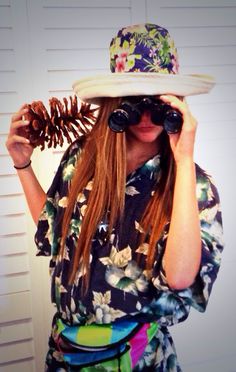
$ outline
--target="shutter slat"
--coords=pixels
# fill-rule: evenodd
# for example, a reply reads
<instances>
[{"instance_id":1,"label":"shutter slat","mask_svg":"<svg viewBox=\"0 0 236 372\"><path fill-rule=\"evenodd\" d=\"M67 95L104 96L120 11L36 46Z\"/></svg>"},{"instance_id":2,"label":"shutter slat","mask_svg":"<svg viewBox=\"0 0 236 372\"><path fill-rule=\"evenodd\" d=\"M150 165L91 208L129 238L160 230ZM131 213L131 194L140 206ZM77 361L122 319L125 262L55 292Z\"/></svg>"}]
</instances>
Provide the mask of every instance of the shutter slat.
<instances>
[{"instance_id":1,"label":"shutter slat","mask_svg":"<svg viewBox=\"0 0 236 372\"><path fill-rule=\"evenodd\" d=\"M16 171L13 166L13 162L10 156L0 156L0 160L1 166L0 171L0 175L10 175L14 173L16 173ZM1 145L0 147L0 152L1 150ZM4 141L5 143L5 138Z\"/></svg>"},{"instance_id":2,"label":"shutter slat","mask_svg":"<svg viewBox=\"0 0 236 372\"><path fill-rule=\"evenodd\" d=\"M32 317L31 310L31 300L30 293L28 292L24 292L22 293L18 293L9 295L1 296L0 299L0 315L1 323L7 322L11 322L24 319L28 319Z\"/></svg>"},{"instance_id":3,"label":"shutter slat","mask_svg":"<svg viewBox=\"0 0 236 372\"><path fill-rule=\"evenodd\" d=\"M11 11L10 6L1 6L0 10L0 23L2 28L7 27L5 28L9 27L8 28L12 26L11 15Z\"/></svg>"},{"instance_id":4,"label":"shutter slat","mask_svg":"<svg viewBox=\"0 0 236 372\"><path fill-rule=\"evenodd\" d=\"M30 281L29 274L25 273L22 275L6 276L2 276L1 278L0 291L0 295L15 294L13 293L20 292L29 291L30 289ZM0 260L1 262L1 257Z\"/></svg>"},{"instance_id":5,"label":"shutter slat","mask_svg":"<svg viewBox=\"0 0 236 372\"><path fill-rule=\"evenodd\" d=\"M26 232L26 222L25 215L19 215L15 216L11 216L1 217L0 215L0 234L3 235L17 234Z\"/></svg>"},{"instance_id":6,"label":"shutter slat","mask_svg":"<svg viewBox=\"0 0 236 372\"><path fill-rule=\"evenodd\" d=\"M82 51L74 50L67 51L47 51L47 62L48 70L52 71L56 70L71 70L73 69L78 70L82 69L83 70L90 70L105 69L109 67L108 64L109 64L107 55L104 52L104 50L96 50L96 53L92 50L86 50ZM70 89L73 82L68 81L68 86Z\"/></svg>"},{"instance_id":7,"label":"shutter slat","mask_svg":"<svg viewBox=\"0 0 236 372\"><path fill-rule=\"evenodd\" d=\"M30 339L30 341L26 341L15 343L17 344L12 344L2 345L0 348L0 359L1 363L6 363L10 361L14 358L14 360L19 360L28 358L33 356L34 354L33 347L33 343Z\"/></svg>"},{"instance_id":8,"label":"shutter slat","mask_svg":"<svg viewBox=\"0 0 236 372\"><path fill-rule=\"evenodd\" d=\"M8 29L1 28L0 31L0 43L1 49L13 49L13 30L10 28L6 28ZM1 12L1 7L0 10Z\"/></svg>"},{"instance_id":9,"label":"shutter slat","mask_svg":"<svg viewBox=\"0 0 236 372\"><path fill-rule=\"evenodd\" d=\"M0 372L35 372L35 367L32 358L28 358L30 359L26 361L19 361L15 363L8 363L3 366L0 365Z\"/></svg>"},{"instance_id":10,"label":"shutter slat","mask_svg":"<svg viewBox=\"0 0 236 372\"><path fill-rule=\"evenodd\" d=\"M21 235L17 234L12 236L11 235L5 236L0 237L0 243L1 251L1 255L11 255L16 254L23 253L27 252L27 241L26 234L24 233Z\"/></svg>"},{"instance_id":11,"label":"shutter slat","mask_svg":"<svg viewBox=\"0 0 236 372\"><path fill-rule=\"evenodd\" d=\"M207 47L185 48L179 47L178 50L180 61L181 67L181 71L188 66L193 69L198 68L207 69L205 68L212 69L218 66L218 67L226 69L231 65L236 65L235 56L235 46L229 46L225 45L224 47Z\"/></svg>"},{"instance_id":12,"label":"shutter slat","mask_svg":"<svg viewBox=\"0 0 236 372\"><path fill-rule=\"evenodd\" d=\"M213 7L215 6L205 8L203 7L195 7L194 10L190 7L167 7L163 6L161 9L161 25L168 25L169 30L173 27L191 27L189 28L196 27L222 27L227 26L227 27L236 25L236 6L227 8L228 7ZM150 15L152 19L154 15Z\"/></svg>"},{"instance_id":13,"label":"shutter slat","mask_svg":"<svg viewBox=\"0 0 236 372\"><path fill-rule=\"evenodd\" d=\"M7 93L3 93L1 94L0 107L0 112L5 113L9 113L13 111L13 110L16 111L20 105L19 102L19 96L17 92L15 91L13 92ZM1 58L1 54L0 52L0 56Z\"/></svg>"},{"instance_id":14,"label":"shutter slat","mask_svg":"<svg viewBox=\"0 0 236 372\"><path fill-rule=\"evenodd\" d=\"M20 254L20 255L0 256L1 265L0 270L0 275L5 275L28 272L29 270L29 262L28 255L26 254Z\"/></svg>"},{"instance_id":15,"label":"shutter slat","mask_svg":"<svg viewBox=\"0 0 236 372\"><path fill-rule=\"evenodd\" d=\"M1 195L22 194L22 188L19 180L16 174L12 176L0 176L1 188ZM13 172L15 173L14 169Z\"/></svg>"},{"instance_id":16,"label":"shutter slat","mask_svg":"<svg viewBox=\"0 0 236 372\"><path fill-rule=\"evenodd\" d=\"M88 28L92 29L97 28L118 28L122 26L130 23L130 15L126 8L117 8L115 11L111 8L80 8L77 12L72 8L56 8L45 8L44 11L43 23L44 27L49 29L54 28L60 29L67 28ZM63 24L61 21L63 18Z\"/></svg>"},{"instance_id":17,"label":"shutter slat","mask_svg":"<svg viewBox=\"0 0 236 372\"><path fill-rule=\"evenodd\" d=\"M15 54L13 50L0 50L0 71L14 71L15 69Z\"/></svg>"},{"instance_id":18,"label":"shutter slat","mask_svg":"<svg viewBox=\"0 0 236 372\"><path fill-rule=\"evenodd\" d=\"M44 7L54 7L54 8L58 7L69 8L67 7L86 8L92 8L97 7L101 8L105 7L114 8L124 7L126 8L130 6L130 0L118 0L120 1L114 0L86 0L86 2L83 0L66 0L66 3L65 0L43 0L42 3Z\"/></svg>"},{"instance_id":19,"label":"shutter slat","mask_svg":"<svg viewBox=\"0 0 236 372\"><path fill-rule=\"evenodd\" d=\"M158 2L163 9L163 7L168 8L174 8L178 7L180 8L184 7L189 8L194 8L192 11L196 8L203 8L203 11L205 7L215 8L217 7L222 8L231 7L235 7L235 0L224 0L223 4L221 0L200 0L196 1L182 0L178 0L178 3L176 3L176 0L159 0Z\"/></svg>"},{"instance_id":20,"label":"shutter slat","mask_svg":"<svg viewBox=\"0 0 236 372\"><path fill-rule=\"evenodd\" d=\"M5 93L15 91L16 85L16 72L14 71L9 71L11 72L0 73L0 93L5 92ZM1 44L1 39L0 42Z\"/></svg>"},{"instance_id":21,"label":"shutter slat","mask_svg":"<svg viewBox=\"0 0 236 372\"><path fill-rule=\"evenodd\" d=\"M6 115L0 114L0 132L1 136L3 133L4 135L8 134L10 126L11 117L12 116L8 114Z\"/></svg>"},{"instance_id":22,"label":"shutter slat","mask_svg":"<svg viewBox=\"0 0 236 372\"><path fill-rule=\"evenodd\" d=\"M1 333L0 344L1 344L23 340L31 339L33 335L32 324L30 321L24 321L26 322L19 323L12 325L7 325L1 326Z\"/></svg>"},{"instance_id":23,"label":"shutter slat","mask_svg":"<svg viewBox=\"0 0 236 372\"><path fill-rule=\"evenodd\" d=\"M25 197L22 195L10 195L12 196L0 197L0 216L9 215L14 214L25 213L26 207Z\"/></svg>"},{"instance_id":24,"label":"shutter slat","mask_svg":"<svg viewBox=\"0 0 236 372\"><path fill-rule=\"evenodd\" d=\"M50 50L59 49L66 49L64 50L73 49L90 49L107 48L110 42L111 37L111 33L116 33L118 29L114 28L104 29L85 29L73 30L69 29L61 30L55 30L53 29L47 30L47 38L45 46L45 50L52 49ZM96 39L94 36L96 32Z\"/></svg>"}]
</instances>

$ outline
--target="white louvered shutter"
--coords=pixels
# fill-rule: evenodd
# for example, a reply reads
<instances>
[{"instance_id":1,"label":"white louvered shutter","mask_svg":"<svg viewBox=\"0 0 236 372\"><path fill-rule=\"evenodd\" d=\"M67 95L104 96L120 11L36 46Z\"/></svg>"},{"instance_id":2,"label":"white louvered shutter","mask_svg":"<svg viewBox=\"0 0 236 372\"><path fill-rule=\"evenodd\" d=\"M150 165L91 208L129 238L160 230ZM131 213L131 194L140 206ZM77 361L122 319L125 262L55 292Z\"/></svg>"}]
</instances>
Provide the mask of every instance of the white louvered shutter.
<instances>
[{"instance_id":1,"label":"white louvered shutter","mask_svg":"<svg viewBox=\"0 0 236 372\"><path fill-rule=\"evenodd\" d=\"M48 258L35 257L35 246L33 240L35 228L29 216L17 177L4 145L11 115L22 103L40 99L47 105L49 97L55 96L59 98L72 94L72 83L81 77L108 71L109 67L108 45L114 34L121 26L147 21L166 26L174 36L179 52L182 72L205 72L216 76L218 84L211 94L192 98L187 100L199 122L196 155L197 161L214 175L220 192L224 214L225 236L227 247L220 276L214 288L207 312L203 317L195 312L183 325L172 328L180 359L186 372L203 371L230 372L236 364L233 350L234 320L232 313L234 308L233 297L225 288L232 287L235 277L234 220L227 206L235 210L235 199L233 193L235 183L235 173L232 169L235 156L235 120L233 111L235 100L235 45L236 1L204 0L118 0L0 0L0 180L0 244L0 372L42 371L53 309L50 303L50 295L48 269ZM46 190L49 185L65 148L42 152L36 150L33 159L33 166Z\"/></svg>"},{"instance_id":2,"label":"white louvered shutter","mask_svg":"<svg viewBox=\"0 0 236 372\"><path fill-rule=\"evenodd\" d=\"M33 240L35 229L26 207L23 193L11 160L5 148L5 143L11 116L23 103L41 99L47 107L50 96L55 96L59 98L72 94L72 83L81 76L109 71L108 45L113 35L121 26L145 21L146 8L144 1L110 0L92 0L88 1L72 0L44 0L0 0L0 132L1 146L0 159L1 163L0 172L1 183L0 224L1 259L0 274L0 306L0 372L42 371L46 352L51 319L54 310L50 304L50 282L48 272L48 258L35 257L35 246ZM36 149L33 159L33 166L46 191L49 186L60 159L67 145L62 148L41 152Z\"/></svg>"},{"instance_id":3,"label":"white louvered shutter","mask_svg":"<svg viewBox=\"0 0 236 372\"><path fill-rule=\"evenodd\" d=\"M31 296L31 286L28 248L26 207L20 184L5 147L5 142L11 115L15 110L19 101L20 92L18 76L20 72L15 41L15 16L11 1L1 0L0 5L0 164L0 278L0 370L6 372L17 370L33 371L34 365L34 350ZM24 52L24 45L21 50Z\"/></svg>"}]
</instances>

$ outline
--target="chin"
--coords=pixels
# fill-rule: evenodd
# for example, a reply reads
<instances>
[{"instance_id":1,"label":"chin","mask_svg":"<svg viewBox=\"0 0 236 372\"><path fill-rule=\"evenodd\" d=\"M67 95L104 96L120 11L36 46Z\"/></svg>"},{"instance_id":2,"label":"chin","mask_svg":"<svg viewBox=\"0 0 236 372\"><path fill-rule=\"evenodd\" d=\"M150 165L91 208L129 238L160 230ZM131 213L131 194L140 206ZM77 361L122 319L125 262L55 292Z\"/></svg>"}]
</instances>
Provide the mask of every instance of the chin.
<instances>
[{"instance_id":1,"label":"chin","mask_svg":"<svg viewBox=\"0 0 236 372\"><path fill-rule=\"evenodd\" d=\"M141 142L147 143L151 143L156 141L160 135L162 131L155 132L153 131L140 131L138 132L134 132L133 131L132 136L136 138L136 140L140 141Z\"/></svg>"},{"instance_id":2,"label":"chin","mask_svg":"<svg viewBox=\"0 0 236 372\"><path fill-rule=\"evenodd\" d=\"M136 137L136 139L143 143L152 143L157 141L158 136L139 136L141 137Z\"/></svg>"}]
</instances>

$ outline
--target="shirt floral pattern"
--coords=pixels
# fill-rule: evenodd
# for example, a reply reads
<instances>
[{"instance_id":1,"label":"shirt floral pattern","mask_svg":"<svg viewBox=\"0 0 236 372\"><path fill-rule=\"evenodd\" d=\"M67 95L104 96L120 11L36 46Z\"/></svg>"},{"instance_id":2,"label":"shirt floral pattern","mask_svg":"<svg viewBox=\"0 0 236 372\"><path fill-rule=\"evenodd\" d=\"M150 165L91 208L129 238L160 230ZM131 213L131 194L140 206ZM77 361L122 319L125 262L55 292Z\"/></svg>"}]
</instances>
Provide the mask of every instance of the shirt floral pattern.
<instances>
[{"instance_id":1,"label":"shirt floral pattern","mask_svg":"<svg viewBox=\"0 0 236 372\"><path fill-rule=\"evenodd\" d=\"M113 229L110 239L106 240L106 232L107 226L106 219L102 220L98 227L92 243L90 259L91 278L89 291L84 298L80 297L81 279L84 274L80 269L72 286L67 285L68 274L71 269L71 259L75 249L83 218L89 193L93 185L92 179L87 185L83 192L79 194L73 212L69 231L66 242L66 248L62 260L58 254L61 235L61 219L67 204L67 197L68 187L73 175L80 152L79 142L75 141L64 154L51 186L47 194L47 200L40 217L35 237L39 255L51 256L50 265L52 302L56 305L57 311L62 319L69 324L90 324L94 322L101 324L112 322L119 318L134 317L141 322L148 322L156 319L160 325L160 331L148 346L134 371L141 371L151 366L153 371L181 371L177 358L174 344L167 327L182 321L188 317L191 307L203 312L206 308L212 288L220 266L223 247L222 236L222 222L219 198L217 190L212 179L196 164L197 184L196 190L199 208L199 214L201 229L202 249L201 266L194 283L188 288L181 290L173 290L169 288L162 264L162 259L168 235L169 224L166 225L161 238L156 244L156 255L152 274L145 269L145 260L148 248L148 243L138 244L138 236L142 229L139 222L146 205L152 195L154 187L161 173L161 159L159 155L153 157L127 177L126 187L125 210L123 221ZM49 359L58 362L58 370L71 370L61 366L61 356L51 347L49 354Z\"/></svg>"}]
</instances>

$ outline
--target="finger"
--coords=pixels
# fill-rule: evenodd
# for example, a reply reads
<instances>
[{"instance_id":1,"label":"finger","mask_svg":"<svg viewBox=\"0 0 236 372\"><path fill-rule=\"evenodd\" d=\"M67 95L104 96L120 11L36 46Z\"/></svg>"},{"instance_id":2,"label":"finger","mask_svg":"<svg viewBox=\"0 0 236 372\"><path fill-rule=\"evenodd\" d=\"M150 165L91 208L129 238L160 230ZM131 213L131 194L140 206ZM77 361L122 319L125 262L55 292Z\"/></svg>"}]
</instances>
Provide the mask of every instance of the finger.
<instances>
[{"instance_id":1,"label":"finger","mask_svg":"<svg viewBox=\"0 0 236 372\"><path fill-rule=\"evenodd\" d=\"M188 113L189 112L189 108L187 104L186 100L183 100L173 95L163 95L159 97L163 102L168 104L172 107L180 111L183 115Z\"/></svg>"},{"instance_id":2,"label":"finger","mask_svg":"<svg viewBox=\"0 0 236 372\"><path fill-rule=\"evenodd\" d=\"M28 109L27 104L24 104L19 110L19 111L14 114L13 114L11 122L12 120L12 122L20 120L24 114L28 113Z\"/></svg>"},{"instance_id":3,"label":"finger","mask_svg":"<svg viewBox=\"0 0 236 372\"><path fill-rule=\"evenodd\" d=\"M17 121L11 123L13 124L11 124L9 134L12 135L16 134L19 130L19 133L22 129L24 132L24 128L28 126L30 123L30 121L28 120L21 120Z\"/></svg>"},{"instance_id":4,"label":"finger","mask_svg":"<svg viewBox=\"0 0 236 372\"><path fill-rule=\"evenodd\" d=\"M27 126L31 123L30 122L29 120L17 120L19 121L14 121L11 126L12 129L16 129Z\"/></svg>"},{"instance_id":5,"label":"finger","mask_svg":"<svg viewBox=\"0 0 236 372\"><path fill-rule=\"evenodd\" d=\"M161 100L166 101L176 101L182 103L180 102L184 102L185 101L181 98L183 97L178 97L174 95L168 94L164 94L166 95L161 95L160 98Z\"/></svg>"},{"instance_id":6,"label":"finger","mask_svg":"<svg viewBox=\"0 0 236 372\"><path fill-rule=\"evenodd\" d=\"M171 95L163 95L162 97L161 95L163 102L164 102L168 104L173 108L176 109L182 114L184 121L191 122L192 124L196 124L197 122L197 121L193 116L190 110L185 98L182 99L184 100L180 100L178 97Z\"/></svg>"},{"instance_id":7,"label":"finger","mask_svg":"<svg viewBox=\"0 0 236 372\"><path fill-rule=\"evenodd\" d=\"M176 145L179 139L180 135L180 133L168 133L169 139L171 145Z\"/></svg>"},{"instance_id":8,"label":"finger","mask_svg":"<svg viewBox=\"0 0 236 372\"><path fill-rule=\"evenodd\" d=\"M10 147L15 144L30 144L30 143L29 139L26 138L22 136L16 135L12 135L14 136L10 136L7 140L6 143L7 147Z\"/></svg>"}]
</instances>

